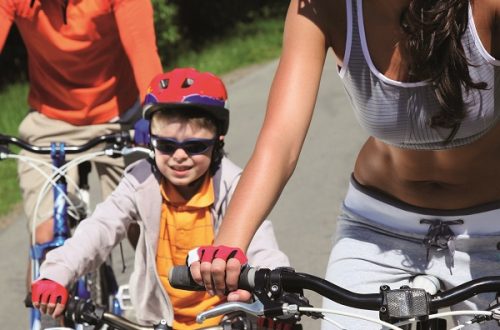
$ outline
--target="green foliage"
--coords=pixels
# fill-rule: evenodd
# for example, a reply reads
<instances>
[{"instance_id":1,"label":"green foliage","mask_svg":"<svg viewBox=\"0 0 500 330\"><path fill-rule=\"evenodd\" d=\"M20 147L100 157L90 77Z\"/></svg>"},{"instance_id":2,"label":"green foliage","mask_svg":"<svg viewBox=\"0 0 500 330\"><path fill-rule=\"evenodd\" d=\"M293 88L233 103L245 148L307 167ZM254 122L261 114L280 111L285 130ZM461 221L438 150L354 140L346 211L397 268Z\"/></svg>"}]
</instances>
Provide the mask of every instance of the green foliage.
<instances>
[{"instance_id":1,"label":"green foliage","mask_svg":"<svg viewBox=\"0 0 500 330\"><path fill-rule=\"evenodd\" d=\"M154 8L154 21L157 43L157 47L163 63L167 63L173 55L173 51L177 46L181 40L181 35L176 21L178 9L176 5L169 2L168 3L164 0L151 0Z\"/></svg>"},{"instance_id":2,"label":"green foliage","mask_svg":"<svg viewBox=\"0 0 500 330\"><path fill-rule=\"evenodd\" d=\"M155 11L155 25L158 47L163 63L169 66L175 65L185 57L186 53L197 52L211 47L221 39L239 35L238 26L267 18L283 18L288 2L283 0L201 0L173 0L167 3L163 0L153 0Z\"/></svg>"},{"instance_id":3,"label":"green foliage","mask_svg":"<svg viewBox=\"0 0 500 330\"><path fill-rule=\"evenodd\" d=\"M27 111L26 101L27 93L27 84L15 84L5 88L0 95L0 103L2 106L2 111L0 111L0 132L3 134L13 135L17 136L17 129L19 124ZM0 161L0 180L1 184L0 195L0 215L6 214L15 203L19 202L21 198L17 178L17 164L14 160L9 159Z\"/></svg>"},{"instance_id":4,"label":"green foliage","mask_svg":"<svg viewBox=\"0 0 500 330\"><path fill-rule=\"evenodd\" d=\"M27 101L28 87L26 83L15 83L5 88L0 94L0 102L2 110L0 113L0 131L2 134L17 135L17 128L22 119L28 111Z\"/></svg>"},{"instance_id":5,"label":"green foliage","mask_svg":"<svg viewBox=\"0 0 500 330\"><path fill-rule=\"evenodd\" d=\"M263 62L278 57L281 49L283 23L283 19L278 18L276 19L262 19L254 21L252 24L238 24L231 35L213 41L211 45L205 47L201 53L194 50L186 52L173 65L166 65L169 69L175 66L186 67L194 67L202 71L209 71L219 75L251 64Z\"/></svg>"}]
</instances>

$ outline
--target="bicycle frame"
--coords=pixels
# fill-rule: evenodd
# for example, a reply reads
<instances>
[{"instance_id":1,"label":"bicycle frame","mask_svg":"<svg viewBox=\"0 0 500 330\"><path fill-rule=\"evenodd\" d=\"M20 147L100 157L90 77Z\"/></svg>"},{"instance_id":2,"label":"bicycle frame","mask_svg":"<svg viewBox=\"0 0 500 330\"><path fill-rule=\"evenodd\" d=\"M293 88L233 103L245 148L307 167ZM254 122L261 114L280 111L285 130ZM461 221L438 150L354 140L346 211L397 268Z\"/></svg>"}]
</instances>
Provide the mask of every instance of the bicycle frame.
<instances>
[{"instance_id":1,"label":"bicycle frame","mask_svg":"<svg viewBox=\"0 0 500 330\"><path fill-rule=\"evenodd\" d=\"M53 217L53 239L48 242L40 244L35 243L31 248L30 254L32 261L32 281L36 280L39 276L39 269L41 262L49 250L56 248L64 244L64 241L68 238L70 233L66 215L67 209L67 204L63 197L67 194L67 185L64 176L59 176L55 184L53 191L54 208ZM51 152L50 154L53 166L57 169L61 168L65 161L65 148L64 144L51 143ZM41 328L41 314L39 310L32 308L31 311L31 330L37 330ZM85 292L80 293L85 294Z\"/></svg>"},{"instance_id":2,"label":"bicycle frame","mask_svg":"<svg viewBox=\"0 0 500 330\"><path fill-rule=\"evenodd\" d=\"M68 204L65 196L67 196L67 183L64 175L57 175L58 171L66 164L66 155L65 144L53 142L50 147L50 155L55 175L57 179L53 187L53 199L54 203L53 214L53 240L40 244L36 243L32 245L30 253L32 261L32 281L38 279L40 266L45 257L46 253L51 250L63 245L66 239L70 238L70 232L68 214ZM75 289L74 296L80 299L86 299L90 298L91 294L87 286L86 274L84 277L80 277L75 284ZM31 308L31 329L36 330L41 329L41 314L39 310ZM113 296L112 312L117 315L121 315L122 311L117 301ZM118 288L114 287L111 292L113 295L117 293ZM83 328L83 325L76 325L76 329Z\"/></svg>"}]
</instances>

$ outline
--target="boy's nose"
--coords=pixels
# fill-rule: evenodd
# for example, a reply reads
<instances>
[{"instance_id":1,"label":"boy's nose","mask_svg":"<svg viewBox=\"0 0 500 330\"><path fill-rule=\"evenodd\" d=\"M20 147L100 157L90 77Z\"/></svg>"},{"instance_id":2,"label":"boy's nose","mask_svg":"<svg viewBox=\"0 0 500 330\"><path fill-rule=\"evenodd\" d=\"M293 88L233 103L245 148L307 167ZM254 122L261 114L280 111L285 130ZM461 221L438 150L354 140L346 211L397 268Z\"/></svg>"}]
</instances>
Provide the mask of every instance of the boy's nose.
<instances>
[{"instance_id":1,"label":"boy's nose","mask_svg":"<svg viewBox=\"0 0 500 330\"><path fill-rule=\"evenodd\" d=\"M173 158L178 161L178 160L182 160L187 158L190 156L181 148L177 148L172 155Z\"/></svg>"}]
</instances>

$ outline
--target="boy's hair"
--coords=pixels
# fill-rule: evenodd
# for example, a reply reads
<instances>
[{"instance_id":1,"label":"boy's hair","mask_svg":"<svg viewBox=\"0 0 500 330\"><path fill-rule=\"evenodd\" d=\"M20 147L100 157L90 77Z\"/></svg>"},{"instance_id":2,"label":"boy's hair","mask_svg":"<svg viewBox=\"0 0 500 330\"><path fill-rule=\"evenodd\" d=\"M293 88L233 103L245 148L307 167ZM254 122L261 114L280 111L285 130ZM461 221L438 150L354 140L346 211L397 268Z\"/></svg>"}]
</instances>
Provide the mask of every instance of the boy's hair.
<instances>
[{"instance_id":1,"label":"boy's hair","mask_svg":"<svg viewBox=\"0 0 500 330\"><path fill-rule=\"evenodd\" d=\"M184 109L174 109L170 108L157 111L151 116L150 129L152 134L154 134L170 121L173 120L178 120L192 124L200 128L205 128L211 131L215 134L216 141L215 141L211 158L211 163L209 168L210 174L213 176L219 167L222 160L225 154L224 148L224 142L218 138L222 135L215 119L204 111L196 109L191 109L189 112Z\"/></svg>"}]
</instances>

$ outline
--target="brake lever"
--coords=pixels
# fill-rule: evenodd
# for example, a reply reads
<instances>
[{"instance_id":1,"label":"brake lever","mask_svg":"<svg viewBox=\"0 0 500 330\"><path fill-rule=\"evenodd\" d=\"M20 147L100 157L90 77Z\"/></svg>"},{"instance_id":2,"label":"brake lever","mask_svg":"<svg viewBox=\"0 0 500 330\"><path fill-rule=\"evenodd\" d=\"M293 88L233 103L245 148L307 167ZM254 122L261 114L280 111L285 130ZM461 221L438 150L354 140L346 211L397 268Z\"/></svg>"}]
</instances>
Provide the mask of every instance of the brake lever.
<instances>
[{"instance_id":1,"label":"brake lever","mask_svg":"<svg viewBox=\"0 0 500 330\"><path fill-rule=\"evenodd\" d=\"M264 305L258 300L252 303L234 302L229 302L218 305L209 310L202 312L197 316L196 321L197 323L201 323L207 319L219 316L233 312L238 311L242 312L259 317L264 315Z\"/></svg>"}]
</instances>

